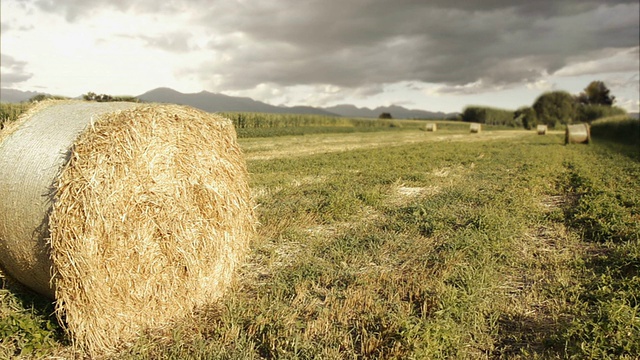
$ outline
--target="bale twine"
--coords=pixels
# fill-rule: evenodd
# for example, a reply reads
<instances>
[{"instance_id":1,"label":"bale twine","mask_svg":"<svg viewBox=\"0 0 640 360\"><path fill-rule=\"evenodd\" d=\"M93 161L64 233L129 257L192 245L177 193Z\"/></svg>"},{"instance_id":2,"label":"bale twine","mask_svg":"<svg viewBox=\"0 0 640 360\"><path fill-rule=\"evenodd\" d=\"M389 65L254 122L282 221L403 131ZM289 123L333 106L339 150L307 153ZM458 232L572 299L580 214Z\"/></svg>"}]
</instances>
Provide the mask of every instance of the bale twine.
<instances>
[{"instance_id":1,"label":"bale twine","mask_svg":"<svg viewBox=\"0 0 640 360\"><path fill-rule=\"evenodd\" d=\"M547 131L547 125L537 125L537 134L540 135L546 135Z\"/></svg>"},{"instance_id":2,"label":"bale twine","mask_svg":"<svg viewBox=\"0 0 640 360\"><path fill-rule=\"evenodd\" d=\"M0 143L0 262L11 275L36 291L55 298L58 317L71 336L73 342L93 356L108 353L134 339L141 331L160 326L220 297L228 285L254 231L255 222L247 180L247 173L231 120L183 106L115 103L61 102L39 106L22 121L22 125Z\"/></svg>"},{"instance_id":3,"label":"bale twine","mask_svg":"<svg viewBox=\"0 0 640 360\"><path fill-rule=\"evenodd\" d=\"M565 133L565 144L576 143L580 143L589 144L590 140L590 129L588 124L584 123L576 124L567 125Z\"/></svg>"},{"instance_id":4,"label":"bale twine","mask_svg":"<svg viewBox=\"0 0 640 360\"><path fill-rule=\"evenodd\" d=\"M481 124L477 123L471 123L470 126L470 132L473 133L480 133L481 131Z\"/></svg>"},{"instance_id":5,"label":"bale twine","mask_svg":"<svg viewBox=\"0 0 640 360\"><path fill-rule=\"evenodd\" d=\"M437 131L437 124L435 123L427 123L426 126L426 131L431 132L433 132Z\"/></svg>"}]
</instances>

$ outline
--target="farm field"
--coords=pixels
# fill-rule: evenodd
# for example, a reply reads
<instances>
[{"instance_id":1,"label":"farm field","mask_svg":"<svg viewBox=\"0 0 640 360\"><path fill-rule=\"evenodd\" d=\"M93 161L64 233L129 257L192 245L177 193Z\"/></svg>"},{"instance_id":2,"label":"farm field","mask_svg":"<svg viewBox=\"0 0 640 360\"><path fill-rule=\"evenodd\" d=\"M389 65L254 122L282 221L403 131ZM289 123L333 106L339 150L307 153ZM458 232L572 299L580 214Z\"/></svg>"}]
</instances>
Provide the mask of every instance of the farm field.
<instances>
[{"instance_id":1,"label":"farm field","mask_svg":"<svg viewBox=\"0 0 640 360\"><path fill-rule=\"evenodd\" d=\"M116 357L120 359L257 359L472 358L544 359L555 358L637 358L640 354L640 163L636 145L625 146L596 140L590 145L563 145L563 132L553 131L544 137L526 130L491 130L471 135L467 127L429 133L415 129L270 137L246 137L239 140L246 156L260 223L252 251L225 299L159 332L148 334ZM3 277L0 293L0 357L73 357L74 351L51 313L54 307Z\"/></svg>"},{"instance_id":2,"label":"farm field","mask_svg":"<svg viewBox=\"0 0 640 360\"><path fill-rule=\"evenodd\" d=\"M420 131L368 132L321 134L317 134L301 136L292 136L284 138L275 137L267 138L253 138L240 140L247 160L266 160L280 158L296 157L347 151L388 147L427 142L478 142L503 139L513 139L524 136L530 136L532 133L521 130L494 130L472 135L458 131L448 131L426 134Z\"/></svg>"}]
</instances>

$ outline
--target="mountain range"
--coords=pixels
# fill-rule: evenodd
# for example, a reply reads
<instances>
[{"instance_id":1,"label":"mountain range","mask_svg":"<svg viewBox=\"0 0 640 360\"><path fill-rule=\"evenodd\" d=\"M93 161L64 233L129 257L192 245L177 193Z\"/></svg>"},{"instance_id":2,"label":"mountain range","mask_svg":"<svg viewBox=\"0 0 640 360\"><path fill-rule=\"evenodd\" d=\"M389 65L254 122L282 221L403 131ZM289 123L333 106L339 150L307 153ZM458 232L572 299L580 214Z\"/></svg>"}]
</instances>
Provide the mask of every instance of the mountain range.
<instances>
[{"instance_id":1,"label":"mountain range","mask_svg":"<svg viewBox=\"0 0 640 360\"><path fill-rule=\"evenodd\" d=\"M295 106L291 107L270 105L247 97L237 97L204 91L197 93L182 93L169 88L158 88L136 96L140 101L150 102L171 103L191 106L209 112L250 112L304 114L314 114L334 116L376 118L383 113L390 113L393 118L410 119L443 119L458 115L454 113L434 112L424 110L410 109L399 106L376 107L375 109L365 108L359 108L353 105L343 104L324 108L305 106ZM35 96L44 93L32 92L25 92L13 89L1 88L0 93L0 101L12 103L26 101Z\"/></svg>"}]
</instances>

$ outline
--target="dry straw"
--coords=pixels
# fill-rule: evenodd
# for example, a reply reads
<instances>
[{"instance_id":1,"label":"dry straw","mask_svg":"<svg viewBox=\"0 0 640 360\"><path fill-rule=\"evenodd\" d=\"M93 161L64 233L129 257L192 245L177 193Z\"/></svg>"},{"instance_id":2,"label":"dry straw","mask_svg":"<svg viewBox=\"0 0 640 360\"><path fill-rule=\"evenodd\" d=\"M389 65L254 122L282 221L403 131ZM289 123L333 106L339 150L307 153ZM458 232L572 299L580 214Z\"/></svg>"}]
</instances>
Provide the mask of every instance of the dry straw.
<instances>
[{"instance_id":1,"label":"dry straw","mask_svg":"<svg viewBox=\"0 0 640 360\"><path fill-rule=\"evenodd\" d=\"M35 290L48 295L55 294L58 316L69 332L74 343L94 356L111 352L131 341L142 331L163 325L221 296L231 280L233 271L245 252L255 224L245 165L230 120L190 108L171 105L148 105L121 103L65 102L41 107L28 115L28 119L0 144L0 159L3 171L0 177L0 227L1 263L12 275Z\"/></svg>"},{"instance_id":2,"label":"dry straw","mask_svg":"<svg viewBox=\"0 0 640 360\"><path fill-rule=\"evenodd\" d=\"M480 133L481 131L481 124L477 123L471 123L470 126L470 132L473 133Z\"/></svg>"},{"instance_id":3,"label":"dry straw","mask_svg":"<svg viewBox=\"0 0 640 360\"><path fill-rule=\"evenodd\" d=\"M537 134L540 135L546 135L547 131L547 125L537 125Z\"/></svg>"},{"instance_id":4,"label":"dry straw","mask_svg":"<svg viewBox=\"0 0 640 360\"><path fill-rule=\"evenodd\" d=\"M589 144L590 140L591 140L590 131L589 125L585 123L581 123L579 124L575 124L567 125L565 133L565 144L576 143L580 143Z\"/></svg>"},{"instance_id":5,"label":"dry straw","mask_svg":"<svg viewBox=\"0 0 640 360\"><path fill-rule=\"evenodd\" d=\"M437 127L436 123L427 123L426 126L426 131L430 132L434 132L437 131Z\"/></svg>"}]
</instances>

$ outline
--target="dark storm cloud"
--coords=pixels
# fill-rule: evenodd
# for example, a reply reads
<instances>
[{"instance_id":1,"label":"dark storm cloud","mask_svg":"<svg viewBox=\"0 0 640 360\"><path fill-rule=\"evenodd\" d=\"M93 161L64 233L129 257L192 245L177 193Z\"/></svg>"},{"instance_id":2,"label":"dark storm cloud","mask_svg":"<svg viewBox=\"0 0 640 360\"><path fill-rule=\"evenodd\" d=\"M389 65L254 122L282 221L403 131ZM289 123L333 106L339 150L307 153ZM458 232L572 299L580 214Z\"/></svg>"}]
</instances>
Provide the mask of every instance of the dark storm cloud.
<instances>
[{"instance_id":1,"label":"dark storm cloud","mask_svg":"<svg viewBox=\"0 0 640 360\"><path fill-rule=\"evenodd\" d=\"M101 7L124 11L171 14L180 11L190 11L194 13L193 26L212 36L207 49L212 53L211 60L190 68L191 73L223 89L248 89L262 83L269 83L284 86L304 84L328 84L355 89L379 84L412 81L444 84L454 89L466 84L476 84L465 88L474 91L533 81L561 69L577 59L587 59L607 48L630 49L638 46L639 20L639 5L637 0L604 1L598 0L540 0L534 1L492 0L478 1L456 0L436 0L427 2L420 0L321 0L299 1L270 0L252 1L133 1L117 0L90 2L79 0L56 1L38 0L42 9L59 12L70 20ZM178 37L155 42L148 41L149 45L164 48L178 48L185 43Z\"/></svg>"},{"instance_id":2,"label":"dark storm cloud","mask_svg":"<svg viewBox=\"0 0 640 360\"><path fill-rule=\"evenodd\" d=\"M333 7L325 1L291 2L286 8L278 2L261 2L221 20L225 27L234 27L260 46L221 49L234 61L223 64L214 60L202 69L212 71L223 66L222 87L244 88L263 82L283 85L325 83L354 88L370 84L417 80L425 82L442 83L454 86L480 82L476 91L539 79L544 74L555 72L568 64L569 59L578 55L586 56L605 47L627 48L638 45L638 2L619 5L593 1L538 1L534 2L492 1L479 2L453 1L430 2L426 5L420 1L365 1L333 2Z\"/></svg>"},{"instance_id":3,"label":"dark storm cloud","mask_svg":"<svg viewBox=\"0 0 640 360\"><path fill-rule=\"evenodd\" d=\"M1 72L0 76L1 80L1 87L10 87L15 84L26 81L31 78L34 74L29 73L25 70L26 62L17 60L11 56L3 54L0 55Z\"/></svg>"}]
</instances>

